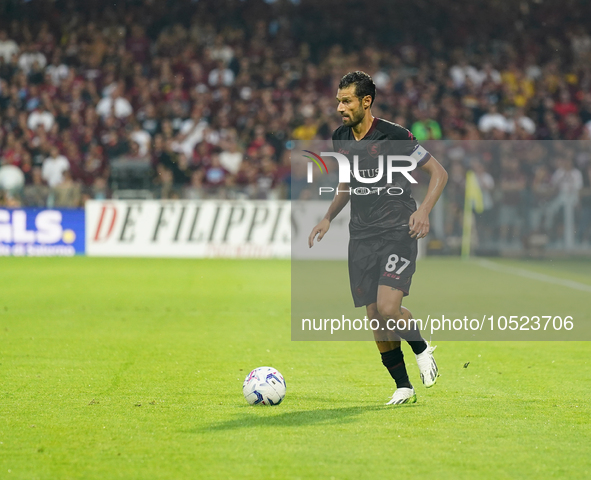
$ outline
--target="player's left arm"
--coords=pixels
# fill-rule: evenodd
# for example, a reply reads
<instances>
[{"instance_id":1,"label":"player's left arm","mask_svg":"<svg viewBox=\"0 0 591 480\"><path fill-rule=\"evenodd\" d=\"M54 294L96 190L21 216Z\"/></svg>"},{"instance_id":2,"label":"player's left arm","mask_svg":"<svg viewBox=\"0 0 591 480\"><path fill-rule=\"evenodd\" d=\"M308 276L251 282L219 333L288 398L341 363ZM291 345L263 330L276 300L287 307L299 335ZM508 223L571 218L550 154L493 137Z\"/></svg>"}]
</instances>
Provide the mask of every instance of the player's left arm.
<instances>
[{"instance_id":1,"label":"player's left arm","mask_svg":"<svg viewBox=\"0 0 591 480\"><path fill-rule=\"evenodd\" d=\"M428 161L419 168L429 174L430 180L427 193L420 207L410 216L409 224L410 234L412 238L424 238L429 232L430 226L429 219L429 215L432 209L438 200L447 182L448 174L441 164L431 155Z\"/></svg>"}]
</instances>

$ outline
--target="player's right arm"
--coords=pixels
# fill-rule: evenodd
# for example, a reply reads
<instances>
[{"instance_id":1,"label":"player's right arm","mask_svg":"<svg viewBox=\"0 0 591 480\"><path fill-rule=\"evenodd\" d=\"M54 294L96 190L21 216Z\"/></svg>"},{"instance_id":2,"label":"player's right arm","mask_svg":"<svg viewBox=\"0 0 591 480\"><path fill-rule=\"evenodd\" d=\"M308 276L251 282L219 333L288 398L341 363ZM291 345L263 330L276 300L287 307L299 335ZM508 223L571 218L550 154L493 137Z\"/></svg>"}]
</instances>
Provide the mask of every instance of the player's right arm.
<instances>
[{"instance_id":1,"label":"player's right arm","mask_svg":"<svg viewBox=\"0 0 591 480\"><path fill-rule=\"evenodd\" d=\"M310 248L314 245L314 240L318 235L318 241L321 241L324 236L329 229L331 221L338 215L348 202L350 198L349 187L349 183L339 183L333 200L330 205L326 214L322 220L313 228L309 236L308 242Z\"/></svg>"}]
</instances>

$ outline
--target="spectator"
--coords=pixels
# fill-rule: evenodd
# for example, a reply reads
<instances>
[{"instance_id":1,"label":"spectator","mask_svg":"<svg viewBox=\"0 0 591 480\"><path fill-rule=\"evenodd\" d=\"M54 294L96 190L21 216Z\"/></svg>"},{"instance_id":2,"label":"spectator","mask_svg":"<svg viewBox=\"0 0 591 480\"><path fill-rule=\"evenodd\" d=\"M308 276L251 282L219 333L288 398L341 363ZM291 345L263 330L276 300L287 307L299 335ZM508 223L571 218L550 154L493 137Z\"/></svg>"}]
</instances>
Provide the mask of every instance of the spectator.
<instances>
[{"instance_id":1,"label":"spectator","mask_svg":"<svg viewBox=\"0 0 591 480\"><path fill-rule=\"evenodd\" d=\"M448 211L447 216L449 219L445 227L447 236L462 236L463 216L463 205L465 193L465 186L466 172L461 162L456 160L452 162L449 168L449 175L448 186L451 186L449 193L450 198L448 204Z\"/></svg>"},{"instance_id":2,"label":"spectator","mask_svg":"<svg viewBox=\"0 0 591 480\"><path fill-rule=\"evenodd\" d=\"M143 65L148 59L150 47L150 42L146 35L142 26L135 24L131 28L131 35L126 44L126 50L130 52L133 58L133 61Z\"/></svg>"},{"instance_id":3,"label":"spectator","mask_svg":"<svg viewBox=\"0 0 591 480\"><path fill-rule=\"evenodd\" d=\"M209 86L214 87L226 86L227 87L231 86L234 82L234 72L228 68L223 60L219 60L217 64L216 68L212 69L208 77L208 82Z\"/></svg>"},{"instance_id":4,"label":"spectator","mask_svg":"<svg viewBox=\"0 0 591 480\"><path fill-rule=\"evenodd\" d=\"M480 162L475 162L473 166L474 172L483 197L483 208L484 212L491 212L494 206L493 194L495 185L494 178L487 171L484 165Z\"/></svg>"},{"instance_id":5,"label":"spectator","mask_svg":"<svg viewBox=\"0 0 591 480\"><path fill-rule=\"evenodd\" d=\"M562 138L569 140L577 140L582 139L585 132L585 130L578 115L572 113L567 115L564 119L563 124L561 129L562 133Z\"/></svg>"},{"instance_id":6,"label":"spectator","mask_svg":"<svg viewBox=\"0 0 591 480\"><path fill-rule=\"evenodd\" d=\"M47 63L47 60L44 54L39 51L33 43L23 45L23 52L20 56L18 60L18 65L21 70L27 75L29 74L34 64L37 63L40 69L44 69Z\"/></svg>"},{"instance_id":7,"label":"spectator","mask_svg":"<svg viewBox=\"0 0 591 480\"><path fill-rule=\"evenodd\" d=\"M104 176L105 164L102 154L102 148L98 146L94 146L86 155L80 166L77 167L74 177L82 182L85 187L85 191L88 192L94 185L96 179Z\"/></svg>"},{"instance_id":8,"label":"spectator","mask_svg":"<svg viewBox=\"0 0 591 480\"><path fill-rule=\"evenodd\" d=\"M54 206L64 208L75 208L80 206L81 196L81 187L79 183L73 181L70 170L66 170L63 174L63 181L57 185L54 190Z\"/></svg>"},{"instance_id":9,"label":"spectator","mask_svg":"<svg viewBox=\"0 0 591 480\"><path fill-rule=\"evenodd\" d=\"M522 202L522 195L526 186L526 178L519 169L519 164L515 158L504 157L501 162L502 173L501 174L501 186L502 197L499 222L500 228L500 240L506 243L511 239L515 240L520 238L523 224L520 210L520 206Z\"/></svg>"},{"instance_id":10,"label":"spectator","mask_svg":"<svg viewBox=\"0 0 591 480\"><path fill-rule=\"evenodd\" d=\"M534 135L536 131L536 126L534 121L530 118L526 116L522 107L519 107L513 111L513 115L507 120L506 127L508 133L515 133L519 127L522 129L529 135Z\"/></svg>"},{"instance_id":11,"label":"spectator","mask_svg":"<svg viewBox=\"0 0 591 480\"><path fill-rule=\"evenodd\" d=\"M174 177L172 172L161 164L158 166L157 173L158 177L157 184L157 198L162 199L171 199L178 195L176 193L174 189Z\"/></svg>"},{"instance_id":12,"label":"spectator","mask_svg":"<svg viewBox=\"0 0 591 480\"><path fill-rule=\"evenodd\" d=\"M21 203L19 199L13 195L8 192L0 190L0 206L1 206L9 208L19 208L21 207Z\"/></svg>"},{"instance_id":13,"label":"spectator","mask_svg":"<svg viewBox=\"0 0 591 480\"><path fill-rule=\"evenodd\" d=\"M92 189L92 193L91 197L96 200L106 200L109 196L107 181L104 177L96 177Z\"/></svg>"},{"instance_id":14,"label":"spectator","mask_svg":"<svg viewBox=\"0 0 591 480\"><path fill-rule=\"evenodd\" d=\"M139 146L139 155L143 157L147 156L149 154L152 137L147 131L143 130L137 122L133 123L132 131L130 134L130 139L137 143Z\"/></svg>"},{"instance_id":15,"label":"spectator","mask_svg":"<svg viewBox=\"0 0 591 480\"><path fill-rule=\"evenodd\" d=\"M131 146L127 140L119 134L119 133L116 129L112 129L106 133L104 138L105 142L103 145L105 155L108 160L111 160L121 156L126 155L130 152Z\"/></svg>"},{"instance_id":16,"label":"spectator","mask_svg":"<svg viewBox=\"0 0 591 480\"><path fill-rule=\"evenodd\" d=\"M119 119L129 117L133 112L133 108L127 99L122 96L122 86L118 86L113 89L110 96L105 97L99 101L96 107L96 112L103 118L111 117L112 115Z\"/></svg>"},{"instance_id":17,"label":"spectator","mask_svg":"<svg viewBox=\"0 0 591 480\"><path fill-rule=\"evenodd\" d=\"M191 181L189 185L185 190L185 198L195 200L203 199L205 196L203 185L203 176L204 172L201 170L195 170L191 175Z\"/></svg>"},{"instance_id":18,"label":"spectator","mask_svg":"<svg viewBox=\"0 0 591 480\"><path fill-rule=\"evenodd\" d=\"M572 158L568 157L564 157L557 160L558 169L552 175L550 183L556 194L555 198L550 201L546 213L545 226L546 232L550 233L553 229L558 211L564 208L574 207L578 203L579 197L579 192L583 187L583 177L580 171L574 166Z\"/></svg>"},{"instance_id":19,"label":"spectator","mask_svg":"<svg viewBox=\"0 0 591 480\"><path fill-rule=\"evenodd\" d=\"M236 140L232 139L225 143L226 148L220 154L220 162L221 166L229 172L234 175L238 173L241 164L243 160L243 154L238 148Z\"/></svg>"},{"instance_id":20,"label":"spectator","mask_svg":"<svg viewBox=\"0 0 591 480\"><path fill-rule=\"evenodd\" d=\"M206 141L201 141L195 148L193 156L193 167L199 169L205 170L207 168L211 165L211 159L214 148L214 146L210 144Z\"/></svg>"},{"instance_id":21,"label":"spectator","mask_svg":"<svg viewBox=\"0 0 591 480\"><path fill-rule=\"evenodd\" d=\"M233 49L229 45L225 44L223 35L217 35L213 46L210 53L212 59L222 61L226 64L229 64L232 59L234 55Z\"/></svg>"},{"instance_id":22,"label":"spectator","mask_svg":"<svg viewBox=\"0 0 591 480\"><path fill-rule=\"evenodd\" d=\"M578 114L578 109L574 102L571 100L571 96L568 90L562 90L560 94L560 101L555 104L554 110L559 117L563 118L570 114Z\"/></svg>"},{"instance_id":23,"label":"spectator","mask_svg":"<svg viewBox=\"0 0 591 480\"><path fill-rule=\"evenodd\" d=\"M495 129L504 132L508 131L509 125L506 117L499 112L496 104L489 105L488 113L484 114L480 119L478 123L478 127L480 131L484 133L488 133Z\"/></svg>"},{"instance_id":24,"label":"spectator","mask_svg":"<svg viewBox=\"0 0 591 480\"><path fill-rule=\"evenodd\" d=\"M43 180L42 175L41 167L34 167L32 170L32 183L25 186L23 194L23 203L25 206L36 207L43 207L47 206L47 203L50 192L50 190Z\"/></svg>"},{"instance_id":25,"label":"spectator","mask_svg":"<svg viewBox=\"0 0 591 480\"><path fill-rule=\"evenodd\" d=\"M199 106L195 106L191 114L191 117L184 122L181 127L176 144L177 145L177 149L183 151L187 157L192 157L195 146L205 138L205 131L208 125L207 121L202 116L202 110Z\"/></svg>"},{"instance_id":26,"label":"spectator","mask_svg":"<svg viewBox=\"0 0 591 480\"><path fill-rule=\"evenodd\" d=\"M415 110L417 121L412 124L411 131L418 141L420 142L428 140L438 140L442 138L441 128L438 122L432 118L430 118L427 112L423 109L418 108Z\"/></svg>"},{"instance_id":27,"label":"spectator","mask_svg":"<svg viewBox=\"0 0 591 480\"><path fill-rule=\"evenodd\" d=\"M451 67L449 74L453 80L454 86L457 88L463 87L467 80L475 84L480 84L481 80L481 76L476 68L468 64L466 58L462 56L457 64Z\"/></svg>"},{"instance_id":28,"label":"spectator","mask_svg":"<svg viewBox=\"0 0 591 480\"><path fill-rule=\"evenodd\" d=\"M12 61L13 56L18 55L19 49L17 43L13 40L8 38L6 30L0 30L0 60L4 59L3 60L6 65Z\"/></svg>"},{"instance_id":29,"label":"spectator","mask_svg":"<svg viewBox=\"0 0 591 480\"><path fill-rule=\"evenodd\" d=\"M314 139L318 131L318 125L315 121L311 114L305 117L303 125L301 125L294 129L292 133L293 138L297 140L310 140Z\"/></svg>"},{"instance_id":30,"label":"spectator","mask_svg":"<svg viewBox=\"0 0 591 480\"><path fill-rule=\"evenodd\" d=\"M140 121L140 125L141 129L150 135L153 136L160 132L160 121L157 116L155 106L149 102L143 110L138 113L138 118Z\"/></svg>"},{"instance_id":31,"label":"spectator","mask_svg":"<svg viewBox=\"0 0 591 480\"><path fill-rule=\"evenodd\" d=\"M67 158L59 153L58 147L51 147L50 154L43 162L42 169L42 178L46 181L50 188L54 188L64 181L64 173L70 169L70 165Z\"/></svg>"},{"instance_id":32,"label":"spectator","mask_svg":"<svg viewBox=\"0 0 591 480\"><path fill-rule=\"evenodd\" d=\"M65 80L69 77L70 71L69 67L63 63L61 57L59 53L55 53L52 58L51 62L45 69L45 71L50 77L52 84L57 87Z\"/></svg>"},{"instance_id":33,"label":"spectator","mask_svg":"<svg viewBox=\"0 0 591 480\"><path fill-rule=\"evenodd\" d=\"M546 165L541 164L535 169L531 189L531 203L529 211L529 228L532 233L542 233L541 227L548 208L548 203L554 195L553 188L551 182L551 175Z\"/></svg>"},{"instance_id":34,"label":"spectator","mask_svg":"<svg viewBox=\"0 0 591 480\"><path fill-rule=\"evenodd\" d=\"M211 164L205 171L204 181L207 187L218 187L224 184L229 172L222 167L220 162L219 153L214 153L211 158Z\"/></svg>"},{"instance_id":35,"label":"spectator","mask_svg":"<svg viewBox=\"0 0 591 480\"><path fill-rule=\"evenodd\" d=\"M277 173L277 164L268 156L262 158L260 170L257 176L258 177L257 184L257 198L264 199L268 199L272 197L272 190L276 187Z\"/></svg>"},{"instance_id":36,"label":"spectator","mask_svg":"<svg viewBox=\"0 0 591 480\"><path fill-rule=\"evenodd\" d=\"M483 65L483 67L478 73L479 78L478 82L474 82L479 86L480 86L486 83L491 83L495 85L498 85L502 83L502 77L498 70L497 71L489 61Z\"/></svg>"},{"instance_id":37,"label":"spectator","mask_svg":"<svg viewBox=\"0 0 591 480\"><path fill-rule=\"evenodd\" d=\"M43 126L46 132L49 132L52 128L55 122L55 118L53 114L41 105L38 105L31 113L28 117L27 123L27 127L31 130L36 130L39 125Z\"/></svg>"}]
</instances>

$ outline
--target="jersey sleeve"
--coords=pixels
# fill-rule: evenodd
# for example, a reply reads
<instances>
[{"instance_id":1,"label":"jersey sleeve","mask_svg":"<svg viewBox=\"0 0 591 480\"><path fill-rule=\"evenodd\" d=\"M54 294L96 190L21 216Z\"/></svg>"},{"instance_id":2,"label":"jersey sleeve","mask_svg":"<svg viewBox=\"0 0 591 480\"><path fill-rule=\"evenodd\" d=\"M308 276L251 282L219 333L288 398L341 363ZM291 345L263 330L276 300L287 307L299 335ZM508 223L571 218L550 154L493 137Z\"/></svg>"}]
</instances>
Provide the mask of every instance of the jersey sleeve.
<instances>
[{"instance_id":1,"label":"jersey sleeve","mask_svg":"<svg viewBox=\"0 0 591 480\"><path fill-rule=\"evenodd\" d=\"M417 160L417 167L421 167L427 163L431 157L431 154L415 140L416 145L410 155L413 158Z\"/></svg>"},{"instance_id":2,"label":"jersey sleeve","mask_svg":"<svg viewBox=\"0 0 591 480\"><path fill-rule=\"evenodd\" d=\"M390 135L390 139L398 141L403 143L403 147L404 155L408 155L417 161L417 166L420 167L426 164L431 157L431 155L425 148L420 145L413 134L407 129L401 126L397 125L395 131Z\"/></svg>"}]
</instances>

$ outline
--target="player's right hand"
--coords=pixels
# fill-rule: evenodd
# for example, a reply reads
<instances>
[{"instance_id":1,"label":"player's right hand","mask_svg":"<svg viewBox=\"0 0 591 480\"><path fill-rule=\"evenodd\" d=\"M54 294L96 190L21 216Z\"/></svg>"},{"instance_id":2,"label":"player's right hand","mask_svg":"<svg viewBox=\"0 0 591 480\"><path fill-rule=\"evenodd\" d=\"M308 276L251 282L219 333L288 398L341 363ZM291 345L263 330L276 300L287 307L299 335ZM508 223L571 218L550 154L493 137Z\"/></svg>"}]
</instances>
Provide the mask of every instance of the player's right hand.
<instances>
[{"instance_id":1,"label":"player's right hand","mask_svg":"<svg viewBox=\"0 0 591 480\"><path fill-rule=\"evenodd\" d=\"M316 235L318 235L318 241L321 241L323 237L330 228L330 221L325 218L320 222L313 228L311 233L308 239L309 249L313 246Z\"/></svg>"}]
</instances>

